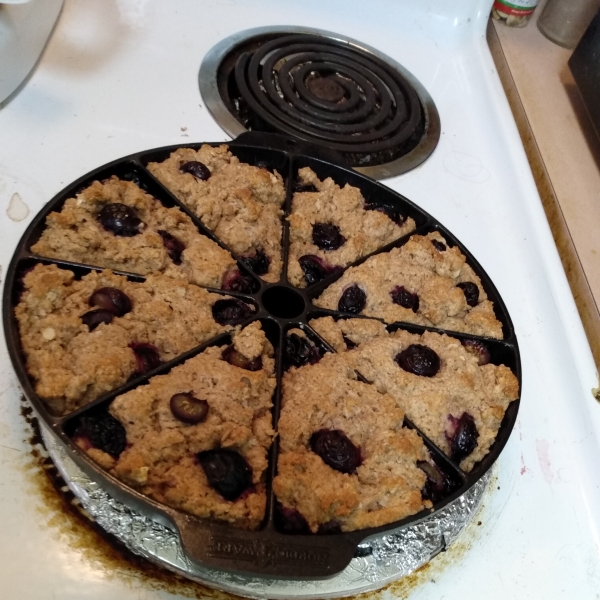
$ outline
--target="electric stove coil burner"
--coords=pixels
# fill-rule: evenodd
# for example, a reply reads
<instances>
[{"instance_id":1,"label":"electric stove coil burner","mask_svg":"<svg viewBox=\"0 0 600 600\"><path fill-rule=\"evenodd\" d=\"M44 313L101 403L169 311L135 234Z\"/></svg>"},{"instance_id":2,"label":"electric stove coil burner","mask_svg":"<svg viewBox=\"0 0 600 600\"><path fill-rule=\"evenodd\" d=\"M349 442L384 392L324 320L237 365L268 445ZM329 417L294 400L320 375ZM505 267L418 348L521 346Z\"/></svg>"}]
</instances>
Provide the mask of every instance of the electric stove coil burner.
<instances>
[{"instance_id":1,"label":"electric stove coil burner","mask_svg":"<svg viewBox=\"0 0 600 600\"><path fill-rule=\"evenodd\" d=\"M281 133L340 154L349 166L375 178L385 178L403 173L423 162L432 152L439 138L439 118L431 99L422 86L404 69L388 57L352 40L317 30L306 33L295 33L292 27L283 32L265 28L238 34L214 47L204 60L200 73L200 88L208 108L219 123L232 135L240 134L239 123L243 129ZM227 110L237 122L231 128L231 120L222 114Z\"/></svg>"},{"instance_id":2,"label":"electric stove coil burner","mask_svg":"<svg viewBox=\"0 0 600 600\"><path fill-rule=\"evenodd\" d=\"M235 80L240 93L239 103L245 103L249 106L251 124L262 121L276 130L331 149L341 152L351 166L387 162L414 149L423 133L423 115L418 97L415 91L402 76L376 57L364 54L339 42L313 36L295 35L277 39L265 45L251 56L246 52L238 59L235 69Z\"/></svg>"}]
</instances>

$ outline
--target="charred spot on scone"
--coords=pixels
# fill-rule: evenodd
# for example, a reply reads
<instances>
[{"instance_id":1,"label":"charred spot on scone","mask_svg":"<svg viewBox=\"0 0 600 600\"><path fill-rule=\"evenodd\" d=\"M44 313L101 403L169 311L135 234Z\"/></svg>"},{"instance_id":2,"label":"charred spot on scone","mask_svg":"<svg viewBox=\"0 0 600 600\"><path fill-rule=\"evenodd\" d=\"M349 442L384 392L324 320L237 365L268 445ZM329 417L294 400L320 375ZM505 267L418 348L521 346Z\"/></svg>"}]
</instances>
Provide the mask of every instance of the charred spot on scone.
<instances>
[{"instance_id":1,"label":"charred spot on scone","mask_svg":"<svg viewBox=\"0 0 600 600\"><path fill-rule=\"evenodd\" d=\"M312 228L312 240L315 245L322 250L330 251L338 249L346 242L346 238L341 233L340 229L337 225L330 223L315 223Z\"/></svg>"},{"instance_id":2,"label":"charred spot on scone","mask_svg":"<svg viewBox=\"0 0 600 600\"><path fill-rule=\"evenodd\" d=\"M390 293L390 295L392 302L403 307L411 310L416 313L419 308L419 297L417 293L412 293L403 286L396 286Z\"/></svg>"},{"instance_id":3,"label":"charred spot on scone","mask_svg":"<svg viewBox=\"0 0 600 600\"><path fill-rule=\"evenodd\" d=\"M122 424L109 413L104 411L93 414L85 415L80 418L79 423L75 431L74 438L87 440L91 446L104 452L116 458L122 453L126 446L126 431Z\"/></svg>"},{"instance_id":4,"label":"charred spot on scone","mask_svg":"<svg viewBox=\"0 0 600 600\"><path fill-rule=\"evenodd\" d=\"M474 418L468 412L463 412L461 416L457 418L452 415L448 415L448 425L445 432L446 438L450 446L450 455L452 459L458 463L471 454L478 444L477 440L479 436Z\"/></svg>"},{"instance_id":5,"label":"charred spot on scone","mask_svg":"<svg viewBox=\"0 0 600 600\"><path fill-rule=\"evenodd\" d=\"M215 321L221 325L236 325L240 324L250 317L254 313L254 309L240 300L232 298L218 300L212 307L212 314Z\"/></svg>"},{"instance_id":6,"label":"charred spot on scone","mask_svg":"<svg viewBox=\"0 0 600 600\"><path fill-rule=\"evenodd\" d=\"M478 304L479 296L479 288L475 283L471 282L464 282L456 284L458 285L456 286L462 290L467 304L472 307L476 306Z\"/></svg>"},{"instance_id":7,"label":"charred spot on scone","mask_svg":"<svg viewBox=\"0 0 600 600\"><path fill-rule=\"evenodd\" d=\"M185 249L185 245L179 240L174 236L164 230L158 230L157 233L162 237L163 245L174 264L179 265L181 264L181 255Z\"/></svg>"},{"instance_id":8,"label":"charred spot on scone","mask_svg":"<svg viewBox=\"0 0 600 600\"><path fill-rule=\"evenodd\" d=\"M174 417L183 422L190 424L197 424L206 420L208 414L209 408L208 402L203 399L196 398L191 391L189 392L180 392L173 395L170 400L169 405L171 411Z\"/></svg>"},{"instance_id":9,"label":"charred spot on scone","mask_svg":"<svg viewBox=\"0 0 600 600\"><path fill-rule=\"evenodd\" d=\"M298 259L301 268L304 273L304 278L307 284L310 285L317 283L332 274L341 271L343 267L330 265L328 262L315 255L304 255Z\"/></svg>"},{"instance_id":10,"label":"charred spot on scone","mask_svg":"<svg viewBox=\"0 0 600 600\"><path fill-rule=\"evenodd\" d=\"M355 284L345 289L338 302L338 311L354 314L359 314L365 307L367 298L366 294L358 284Z\"/></svg>"},{"instance_id":11,"label":"charred spot on scone","mask_svg":"<svg viewBox=\"0 0 600 600\"><path fill-rule=\"evenodd\" d=\"M220 448L201 452L197 455L200 464L206 475L210 486L226 500L233 501L237 499L248 489L252 486L252 470L244 458L237 452L233 450Z\"/></svg>"},{"instance_id":12,"label":"charred spot on scone","mask_svg":"<svg viewBox=\"0 0 600 600\"><path fill-rule=\"evenodd\" d=\"M287 370L290 366L299 367L309 364L314 364L318 362L323 355L323 350L307 338L294 333L291 333L286 336L284 351L284 366Z\"/></svg>"},{"instance_id":13,"label":"charred spot on scone","mask_svg":"<svg viewBox=\"0 0 600 600\"><path fill-rule=\"evenodd\" d=\"M120 237L132 237L141 233L142 222L136 214L134 209L122 203L109 203L104 206L97 215L98 220L104 229Z\"/></svg>"},{"instance_id":14,"label":"charred spot on scone","mask_svg":"<svg viewBox=\"0 0 600 600\"><path fill-rule=\"evenodd\" d=\"M436 352L429 347L419 344L412 344L396 355L395 359L396 363L404 370L413 374L426 377L432 377L437 374L441 366L440 359Z\"/></svg>"},{"instance_id":15,"label":"charred spot on scone","mask_svg":"<svg viewBox=\"0 0 600 600\"><path fill-rule=\"evenodd\" d=\"M234 345L230 345L223 351L221 356L223 360L234 366L250 371L257 371L262 369L262 358L260 355L252 359L249 359L241 353L235 349Z\"/></svg>"},{"instance_id":16,"label":"charred spot on scone","mask_svg":"<svg viewBox=\"0 0 600 600\"><path fill-rule=\"evenodd\" d=\"M274 521L276 529L281 532L287 534L309 534L310 530L309 526L305 518L300 512L293 508L283 506L279 501L276 501L274 509Z\"/></svg>"},{"instance_id":17,"label":"charred spot on scone","mask_svg":"<svg viewBox=\"0 0 600 600\"><path fill-rule=\"evenodd\" d=\"M343 473L354 473L362 461L360 448L356 447L344 433L340 430L334 430L322 429L312 434L309 442L311 450L321 458L327 465L336 470Z\"/></svg>"}]
</instances>

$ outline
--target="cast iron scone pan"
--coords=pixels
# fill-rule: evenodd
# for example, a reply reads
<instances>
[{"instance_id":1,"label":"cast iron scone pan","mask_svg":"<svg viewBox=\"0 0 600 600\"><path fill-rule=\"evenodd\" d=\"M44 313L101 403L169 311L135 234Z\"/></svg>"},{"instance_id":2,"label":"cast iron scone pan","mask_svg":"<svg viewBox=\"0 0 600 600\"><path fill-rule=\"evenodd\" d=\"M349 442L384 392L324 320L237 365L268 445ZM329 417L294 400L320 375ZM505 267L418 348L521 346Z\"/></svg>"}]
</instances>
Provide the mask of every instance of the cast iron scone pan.
<instances>
[{"instance_id":1,"label":"cast iron scone pan","mask_svg":"<svg viewBox=\"0 0 600 600\"><path fill-rule=\"evenodd\" d=\"M71 437L80 415L106 408L114 397L147 381L152 376L165 373L208 347L229 343L229 334L222 334L65 416L53 415L34 390L34 384L27 372L14 312L22 287L21 276L36 263L51 264L74 271L77 277L101 268L41 257L28 251L42 233L48 213L60 210L64 202L97 180L103 180L113 175L132 181L169 207L177 206L192 218L200 231L228 250L198 219L145 169L146 163L165 160L173 150L184 146L198 149L202 144L188 144L157 149L131 155L94 170L71 184L52 199L34 219L21 239L8 270L3 301L4 328L10 356L22 387L40 417L65 446L76 463L93 479L115 497L143 514L179 531L183 545L190 559L210 567L260 575L314 579L330 576L344 569L357 551L358 544L371 535L384 533L424 518L432 513L425 511L382 527L351 532L319 535L289 535L278 530L274 517L275 499L270 489L277 462L277 440L272 447L267 475L267 510L263 526L255 531L242 530L189 515L149 499L107 473L72 442ZM502 325L504 338L500 340L444 331L457 339L482 339L489 349L492 363L508 365L521 383L520 356L513 326L501 297L486 273L461 243L437 221L406 198L384 186L339 164L336 157L321 154L294 141L266 134L248 133L229 143L230 151L243 162L276 170L285 178L287 195L284 211L290 213L293 182L299 168L309 166L322 180L329 176L340 186L348 184L358 187L369 202L394 203L416 222L416 230L373 253L377 254L402 245L412 235L439 231L450 246L458 246L480 279ZM354 316L314 307L311 301L342 274L345 269L306 289L298 289L288 283L284 266L281 282L274 284L265 283L255 276L257 291L249 295L213 289L209 291L243 298L258 309L248 322L259 319L275 349L277 386L274 398L274 424L279 416L284 340L288 330L299 327L326 351L333 351L307 324L310 319L329 315L349 318ZM491 468L507 441L516 420L519 404L518 400L510 403L491 451L467 474L422 434L424 441L436 462L456 485L449 495L435 504L433 510L438 510L463 494ZM396 322L388 327L390 331L400 328L420 334L428 328ZM289 230L284 220L283 259L287 266ZM142 276L116 271L135 281L144 281ZM405 424L421 433L407 418ZM364 262L366 256L352 265Z\"/></svg>"}]
</instances>

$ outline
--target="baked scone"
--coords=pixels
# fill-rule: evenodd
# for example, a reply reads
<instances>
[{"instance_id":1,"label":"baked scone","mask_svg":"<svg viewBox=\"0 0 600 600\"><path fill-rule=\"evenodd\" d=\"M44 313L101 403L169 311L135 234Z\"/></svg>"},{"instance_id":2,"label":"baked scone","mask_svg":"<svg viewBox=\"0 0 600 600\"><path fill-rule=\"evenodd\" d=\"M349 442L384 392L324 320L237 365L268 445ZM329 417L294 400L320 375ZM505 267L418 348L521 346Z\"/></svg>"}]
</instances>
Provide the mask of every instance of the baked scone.
<instances>
[{"instance_id":1,"label":"baked scone","mask_svg":"<svg viewBox=\"0 0 600 600\"><path fill-rule=\"evenodd\" d=\"M428 461L430 457L420 437L412 430L403 427L404 414L391 395L378 391L377 387L358 380L355 372L340 355L326 353L317 364L291 368L283 377L282 409L278 425L280 448L276 477L273 482L273 489L284 515L292 515L296 522L303 520L311 532L339 528L348 531L386 524L414 514L432 504L423 498L421 492L426 483L426 475L417 465L418 461Z\"/></svg>"},{"instance_id":2,"label":"baked scone","mask_svg":"<svg viewBox=\"0 0 600 600\"><path fill-rule=\"evenodd\" d=\"M322 182L310 168L306 167L298 170L299 190L294 193L291 212L287 219L290 224L290 248L288 274L290 283L301 288L320 280L336 269L343 267L416 229L414 220L392 207L383 207L368 203L358 188L348 185L341 188L329 177Z\"/></svg>"},{"instance_id":3,"label":"baked scone","mask_svg":"<svg viewBox=\"0 0 600 600\"><path fill-rule=\"evenodd\" d=\"M379 318L389 323L400 321L494 338L503 338L502 326L495 315L492 302L488 299L480 280L457 247L450 247L437 231L424 236L414 235L402 246L372 257L359 266L349 268L342 277L327 288L313 303L320 307Z\"/></svg>"},{"instance_id":4,"label":"baked scone","mask_svg":"<svg viewBox=\"0 0 600 600\"><path fill-rule=\"evenodd\" d=\"M235 335L230 347L210 347L166 374L151 378L148 384L117 397L109 406L109 414L83 416L74 440L88 455L120 480L157 501L200 517L223 521L242 528L256 529L264 518L266 505L265 472L268 465L267 453L274 435L272 427L272 397L275 386L273 349L257 321Z\"/></svg>"},{"instance_id":5,"label":"baked scone","mask_svg":"<svg viewBox=\"0 0 600 600\"><path fill-rule=\"evenodd\" d=\"M497 435L507 407L519 394L518 380L508 367L489 363L489 355L479 342L462 344L458 339L429 331L417 336L401 329L393 333L377 337L339 355L346 363L375 385L379 391L392 395L400 409L443 451L468 472L488 453Z\"/></svg>"},{"instance_id":6,"label":"baked scone","mask_svg":"<svg viewBox=\"0 0 600 600\"><path fill-rule=\"evenodd\" d=\"M77 281L72 271L38 264L23 277L24 293L15 309L28 371L35 381L36 392L56 411L62 414L73 410L126 382L132 375L146 372L236 325L252 314L254 309L236 299L211 293L197 286L159 274L149 276L144 283L134 283L109 271L90 273ZM230 303L239 309L238 319L231 309Z\"/></svg>"},{"instance_id":7,"label":"baked scone","mask_svg":"<svg viewBox=\"0 0 600 600\"><path fill-rule=\"evenodd\" d=\"M209 229L250 265L265 281L274 282L279 281L282 265L282 206L285 200L285 191L282 177L277 172L271 173L266 169L242 163L230 153L226 144L215 148L204 144L198 151L188 148L181 148L175 151L162 163L149 163L147 167L172 193L195 213Z\"/></svg>"},{"instance_id":8,"label":"baked scone","mask_svg":"<svg viewBox=\"0 0 600 600\"><path fill-rule=\"evenodd\" d=\"M168 208L133 183L113 177L103 182L96 181L75 197L67 200L60 212L52 212L46 218L46 228L31 250L39 255L144 275L161 273L199 285L220 288L227 273L237 267L231 255L217 244L200 233L189 217L178 208Z\"/></svg>"}]
</instances>

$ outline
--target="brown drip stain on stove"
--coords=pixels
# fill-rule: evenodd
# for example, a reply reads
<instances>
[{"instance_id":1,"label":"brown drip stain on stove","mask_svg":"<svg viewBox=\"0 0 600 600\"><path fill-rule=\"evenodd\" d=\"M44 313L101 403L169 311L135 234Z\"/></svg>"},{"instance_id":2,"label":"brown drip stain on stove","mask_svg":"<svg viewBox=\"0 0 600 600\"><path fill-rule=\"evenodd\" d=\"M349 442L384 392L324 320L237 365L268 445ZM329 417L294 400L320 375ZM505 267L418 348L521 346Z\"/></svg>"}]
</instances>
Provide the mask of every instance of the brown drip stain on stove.
<instances>
[{"instance_id":1,"label":"brown drip stain on stove","mask_svg":"<svg viewBox=\"0 0 600 600\"><path fill-rule=\"evenodd\" d=\"M107 577L115 577L138 587L141 581L149 590L162 591L192 599L232 600L240 597L203 586L160 567L132 553L116 538L108 533L95 523L69 489L46 452L41 436L36 416L25 398L21 396L21 413L27 424L28 441L32 448L30 455L26 460L25 469L29 479L31 495L43 499L36 508L45 518L46 525L55 531L66 544L77 551L93 567L101 569ZM391 594L397 598L406 599L418 587L442 574L446 568L460 561L467 553L479 535L477 525L481 525L476 516L472 523L446 552L442 552L429 563L408 576L377 591L346 597L350 600L379 600L385 595ZM490 489L496 484L492 480Z\"/></svg>"}]
</instances>

